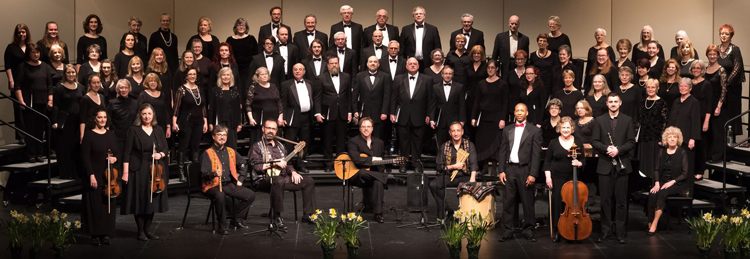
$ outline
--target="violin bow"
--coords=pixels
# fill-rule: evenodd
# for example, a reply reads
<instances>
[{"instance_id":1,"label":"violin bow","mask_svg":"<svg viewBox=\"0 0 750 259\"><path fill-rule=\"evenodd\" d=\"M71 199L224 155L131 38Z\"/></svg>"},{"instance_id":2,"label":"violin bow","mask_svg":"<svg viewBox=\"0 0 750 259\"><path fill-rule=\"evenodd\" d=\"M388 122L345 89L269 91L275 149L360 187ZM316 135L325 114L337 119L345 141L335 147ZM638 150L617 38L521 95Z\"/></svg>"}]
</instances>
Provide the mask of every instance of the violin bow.
<instances>
[{"instance_id":1,"label":"violin bow","mask_svg":"<svg viewBox=\"0 0 750 259\"><path fill-rule=\"evenodd\" d=\"M150 182L151 188L150 203L154 202L153 201L154 182L155 170L155 154L156 148L155 144L153 144L152 155L151 177L151 184Z\"/></svg>"},{"instance_id":2,"label":"violin bow","mask_svg":"<svg viewBox=\"0 0 750 259\"><path fill-rule=\"evenodd\" d=\"M111 188L111 165L109 161L109 158L111 154L109 149L107 155L106 161L107 159L107 164L108 170L105 172L107 177L107 190L104 192L107 194L108 206L108 214L111 214Z\"/></svg>"}]
</instances>

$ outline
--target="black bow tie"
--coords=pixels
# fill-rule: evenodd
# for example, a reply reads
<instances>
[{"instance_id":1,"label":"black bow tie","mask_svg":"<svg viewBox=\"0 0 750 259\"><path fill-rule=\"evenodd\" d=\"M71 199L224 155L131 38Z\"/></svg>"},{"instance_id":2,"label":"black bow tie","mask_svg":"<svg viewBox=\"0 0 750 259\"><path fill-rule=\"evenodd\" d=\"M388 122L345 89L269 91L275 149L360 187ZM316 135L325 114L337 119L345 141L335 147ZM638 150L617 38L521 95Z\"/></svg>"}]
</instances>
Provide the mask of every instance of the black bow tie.
<instances>
[{"instance_id":1,"label":"black bow tie","mask_svg":"<svg viewBox=\"0 0 750 259\"><path fill-rule=\"evenodd\" d=\"M302 84L305 82L302 80L296 80L294 81L298 84Z\"/></svg>"},{"instance_id":2,"label":"black bow tie","mask_svg":"<svg viewBox=\"0 0 750 259\"><path fill-rule=\"evenodd\" d=\"M272 25L273 30L274 29L278 29L279 27L279 25Z\"/></svg>"},{"instance_id":3,"label":"black bow tie","mask_svg":"<svg viewBox=\"0 0 750 259\"><path fill-rule=\"evenodd\" d=\"M331 74L331 77L338 77L338 74Z\"/></svg>"},{"instance_id":4,"label":"black bow tie","mask_svg":"<svg viewBox=\"0 0 750 259\"><path fill-rule=\"evenodd\" d=\"M307 32L307 35L310 36L314 36L315 33L313 32Z\"/></svg>"},{"instance_id":5,"label":"black bow tie","mask_svg":"<svg viewBox=\"0 0 750 259\"><path fill-rule=\"evenodd\" d=\"M343 26L346 28L351 28L351 24L344 24Z\"/></svg>"},{"instance_id":6,"label":"black bow tie","mask_svg":"<svg viewBox=\"0 0 750 259\"><path fill-rule=\"evenodd\" d=\"M345 49L338 49L338 53L343 55L344 53L345 55Z\"/></svg>"},{"instance_id":7,"label":"black bow tie","mask_svg":"<svg viewBox=\"0 0 750 259\"><path fill-rule=\"evenodd\" d=\"M397 59L390 59L390 62L393 63L397 63Z\"/></svg>"},{"instance_id":8,"label":"black bow tie","mask_svg":"<svg viewBox=\"0 0 750 259\"><path fill-rule=\"evenodd\" d=\"M279 47L283 46L286 47L287 45L287 43L279 43Z\"/></svg>"},{"instance_id":9,"label":"black bow tie","mask_svg":"<svg viewBox=\"0 0 750 259\"><path fill-rule=\"evenodd\" d=\"M444 86L451 86L451 82L444 82Z\"/></svg>"},{"instance_id":10,"label":"black bow tie","mask_svg":"<svg viewBox=\"0 0 750 259\"><path fill-rule=\"evenodd\" d=\"M417 29L425 27L424 26L424 24L416 24L416 27Z\"/></svg>"},{"instance_id":11,"label":"black bow tie","mask_svg":"<svg viewBox=\"0 0 750 259\"><path fill-rule=\"evenodd\" d=\"M463 35L470 37L471 33L469 32L464 32Z\"/></svg>"},{"instance_id":12,"label":"black bow tie","mask_svg":"<svg viewBox=\"0 0 750 259\"><path fill-rule=\"evenodd\" d=\"M313 58L312 60L315 62L316 61L320 62L321 60L322 62L322 58Z\"/></svg>"},{"instance_id":13,"label":"black bow tie","mask_svg":"<svg viewBox=\"0 0 750 259\"><path fill-rule=\"evenodd\" d=\"M415 78L415 76L410 76L410 78L409 76L410 80L414 80Z\"/></svg>"},{"instance_id":14,"label":"black bow tie","mask_svg":"<svg viewBox=\"0 0 750 259\"><path fill-rule=\"evenodd\" d=\"M373 73L374 72L369 72L369 75L372 76L376 76L377 72Z\"/></svg>"},{"instance_id":15,"label":"black bow tie","mask_svg":"<svg viewBox=\"0 0 750 259\"><path fill-rule=\"evenodd\" d=\"M373 47L376 49L378 49L382 50L384 46L382 45L378 46Z\"/></svg>"},{"instance_id":16,"label":"black bow tie","mask_svg":"<svg viewBox=\"0 0 750 259\"><path fill-rule=\"evenodd\" d=\"M384 27L382 28L377 28L381 31L386 31L386 28Z\"/></svg>"},{"instance_id":17,"label":"black bow tie","mask_svg":"<svg viewBox=\"0 0 750 259\"><path fill-rule=\"evenodd\" d=\"M273 54L264 54L265 59L266 58L273 57Z\"/></svg>"}]
</instances>

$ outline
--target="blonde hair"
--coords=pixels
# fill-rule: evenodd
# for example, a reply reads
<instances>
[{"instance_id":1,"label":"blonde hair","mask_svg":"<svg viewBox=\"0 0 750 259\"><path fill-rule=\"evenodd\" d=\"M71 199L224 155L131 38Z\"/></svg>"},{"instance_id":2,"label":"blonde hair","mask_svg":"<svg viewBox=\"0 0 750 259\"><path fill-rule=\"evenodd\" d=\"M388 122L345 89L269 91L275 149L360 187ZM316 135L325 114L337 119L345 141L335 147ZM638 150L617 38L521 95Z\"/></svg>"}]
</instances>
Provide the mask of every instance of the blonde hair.
<instances>
[{"instance_id":1,"label":"blonde hair","mask_svg":"<svg viewBox=\"0 0 750 259\"><path fill-rule=\"evenodd\" d=\"M59 45L52 45L50 48L48 53L47 54L51 61L53 58L53 52L58 49L61 54L60 60L58 61L62 61L65 60L66 57L64 49Z\"/></svg>"},{"instance_id":2,"label":"blonde hair","mask_svg":"<svg viewBox=\"0 0 750 259\"><path fill-rule=\"evenodd\" d=\"M148 83L152 81L156 82L157 84L156 90L161 90L162 86L161 80L157 74L152 72L147 75L146 76L143 83L144 83L144 87L145 85L148 90Z\"/></svg>"},{"instance_id":3,"label":"blonde hair","mask_svg":"<svg viewBox=\"0 0 750 259\"><path fill-rule=\"evenodd\" d=\"M562 126L564 123L568 123L570 125L571 129L571 134L575 132L576 126L576 125L571 117L567 116L565 116L560 119L556 126L556 129L555 129L557 133L560 133Z\"/></svg>"},{"instance_id":4,"label":"blonde hair","mask_svg":"<svg viewBox=\"0 0 750 259\"><path fill-rule=\"evenodd\" d=\"M208 25L208 31L206 32L211 33L212 31L212 24L211 20L207 17L205 16L201 16L199 19L197 27L197 31L200 35L200 27L203 22L203 21L207 21Z\"/></svg>"},{"instance_id":5,"label":"blonde hair","mask_svg":"<svg viewBox=\"0 0 750 259\"><path fill-rule=\"evenodd\" d=\"M579 105L577 104L582 104L584 109L586 112L584 117L594 116L593 115L593 110L587 100L581 100L576 103L576 107Z\"/></svg>"},{"instance_id":6,"label":"blonde hair","mask_svg":"<svg viewBox=\"0 0 750 259\"><path fill-rule=\"evenodd\" d=\"M591 88L588 92L588 96L594 96L595 92L596 92L594 88L593 87L593 80L598 78L598 79L602 80L603 84L601 92L602 94L602 96L607 96L611 91L606 79L603 75L599 74L598 74L594 76L592 80L592 84ZM626 68L630 69L628 67L624 67L622 68Z\"/></svg>"},{"instance_id":7,"label":"blonde hair","mask_svg":"<svg viewBox=\"0 0 750 259\"><path fill-rule=\"evenodd\" d=\"M258 84L259 82L259 76L261 72L265 71L265 73L269 74L270 77L270 74L269 70L265 67L259 67L256 71L252 78L253 82L253 83Z\"/></svg>"},{"instance_id":8,"label":"blonde hair","mask_svg":"<svg viewBox=\"0 0 750 259\"><path fill-rule=\"evenodd\" d=\"M75 65L71 64L66 64L64 67L63 71L63 75L62 82L67 83L78 83L77 77L78 79L78 73L75 68ZM73 70L76 74L73 79L72 81L68 81L67 78L67 73L69 70Z\"/></svg>"},{"instance_id":9,"label":"blonde hair","mask_svg":"<svg viewBox=\"0 0 750 259\"><path fill-rule=\"evenodd\" d=\"M119 79L115 85L115 90L119 96L120 92L119 87L121 85L126 85L128 88L130 93L131 90L132 92L132 86L128 80L126 79Z\"/></svg>"},{"instance_id":10,"label":"blonde hair","mask_svg":"<svg viewBox=\"0 0 750 259\"><path fill-rule=\"evenodd\" d=\"M681 146L683 142L683 136L681 130L678 128L673 126L669 126L671 127L666 128L663 133L662 136L662 144L664 147L668 147L668 143L667 140L669 136L676 135L677 137L677 146Z\"/></svg>"},{"instance_id":11,"label":"blonde hair","mask_svg":"<svg viewBox=\"0 0 750 259\"><path fill-rule=\"evenodd\" d=\"M134 75L132 69L132 65L136 62L140 62L141 64L141 71L137 73L144 75L143 62L140 57L136 56L133 56L131 60L129 61L128 66L128 72L127 77L131 77Z\"/></svg>"},{"instance_id":12,"label":"blonde hair","mask_svg":"<svg viewBox=\"0 0 750 259\"><path fill-rule=\"evenodd\" d=\"M230 67L223 67L225 68L221 68L217 74L218 79L217 80L216 85L217 87L221 87L222 85L222 78L221 78L223 74L228 72L230 76L230 80L229 84L230 87L235 85L235 81L234 76ZM256 74L257 76L257 71L261 70L260 69L260 68L256 70ZM255 75L253 79L255 82Z\"/></svg>"},{"instance_id":13,"label":"blonde hair","mask_svg":"<svg viewBox=\"0 0 750 259\"><path fill-rule=\"evenodd\" d=\"M157 48L154 48L149 59L148 70L149 68L152 72L161 73L166 73L168 69L168 66L165 51L159 47L155 47ZM157 52L160 52L164 57L163 61L160 63L156 63L155 58Z\"/></svg>"}]
</instances>

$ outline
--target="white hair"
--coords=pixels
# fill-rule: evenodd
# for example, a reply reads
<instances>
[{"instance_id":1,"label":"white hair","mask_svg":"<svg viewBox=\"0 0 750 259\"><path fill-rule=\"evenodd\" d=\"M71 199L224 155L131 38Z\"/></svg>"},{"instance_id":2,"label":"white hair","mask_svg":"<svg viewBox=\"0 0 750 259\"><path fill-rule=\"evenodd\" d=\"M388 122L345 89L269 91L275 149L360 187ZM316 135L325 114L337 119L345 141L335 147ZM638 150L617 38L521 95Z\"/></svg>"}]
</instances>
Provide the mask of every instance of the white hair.
<instances>
[{"instance_id":1,"label":"white hair","mask_svg":"<svg viewBox=\"0 0 750 259\"><path fill-rule=\"evenodd\" d=\"M606 38L607 34L607 33L605 29L601 28L598 28L595 30L595 34L600 32L603 33L603 34Z\"/></svg>"},{"instance_id":2,"label":"white hair","mask_svg":"<svg viewBox=\"0 0 750 259\"><path fill-rule=\"evenodd\" d=\"M340 35L344 35L345 37L345 32L341 31L338 32L334 34L334 39L338 38Z\"/></svg>"},{"instance_id":3,"label":"white hair","mask_svg":"<svg viewBox=\"0 0 750 259\"><path fill-rule=\"evenodd\" d=\"M675 37L680 36L684 37L683 38L683 40L689 41L689 38L686 32L687 31L681 30L679 30L675 35Z\"/></svg>"},{"instance_id":4,"label":"white hair","mask_svg":"<svg viewBox=\"0 0 750 259\"><path fill-rule=\"evenodd\" d=\"M470 18L470 19L473 23L474 19L474 16L468 13L464 13L461 17L461 19L465 18L466 17Z\"/></svg>"},{"instance_id":5,"label":"white hair","mask_svg":"<svg viewBox=\"0 0 750 259\"><path fill-rule=\"evenodd\" d=\"M343 12L348 10L353 13L354 13L354 11L352 7L348 5L344 5L340 7L340 13L344 13Z\"/></svg>"}]
</instances>

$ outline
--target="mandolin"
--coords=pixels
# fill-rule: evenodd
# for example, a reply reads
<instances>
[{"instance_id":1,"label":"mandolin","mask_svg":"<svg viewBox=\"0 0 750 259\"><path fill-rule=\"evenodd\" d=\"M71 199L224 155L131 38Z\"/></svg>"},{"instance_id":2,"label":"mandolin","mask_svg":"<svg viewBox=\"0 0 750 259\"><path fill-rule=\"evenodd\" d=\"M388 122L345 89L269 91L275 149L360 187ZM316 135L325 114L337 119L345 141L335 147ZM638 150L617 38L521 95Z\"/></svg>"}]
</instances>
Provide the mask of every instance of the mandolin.
<instances>
[{"instance_id":1,"label":"mandolin","mask_svg":"<svg viewBox=\"0 0 750 259\"><path fill-rule=\"evenodd\" d=\"M268 162L278 162L282 161L287 162L291 160L296 154L302 151L306 144L304 141L300 141L297 145L296 143L294 150L288 154L288 155L281 159L275 160L271 160L270 157L270 153L267 154L269 159L268 158ZM267 174L272 177L275 177L280 175L281 171L279 168L275 168L273 167L267 170Z\"/></svg>"},{"instance_id":2,"label":"mandolin","mask_svg":"<svg viewBox=\"0 0 750 259\"><path fill-rule=\"evenodd\" d=\"M357 167L351 159L348 154L340 154L336 159L334 163L334 169L336 174L339 179L343 180L347 180L357 174L361 169ZM405 157L397 157L392 159L375 160L371 162L371 165L374 166L394 164L403 164L407 161ZM361 153L359 157L369 157L367 154ZM342 161L348 161L345 169ZM370 170L370 167L365 167L364 170ZM346 171L346 175L344 174Z\"/></svg>"}]
</instances>

